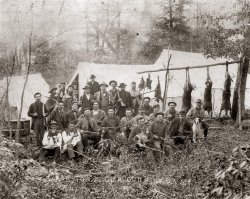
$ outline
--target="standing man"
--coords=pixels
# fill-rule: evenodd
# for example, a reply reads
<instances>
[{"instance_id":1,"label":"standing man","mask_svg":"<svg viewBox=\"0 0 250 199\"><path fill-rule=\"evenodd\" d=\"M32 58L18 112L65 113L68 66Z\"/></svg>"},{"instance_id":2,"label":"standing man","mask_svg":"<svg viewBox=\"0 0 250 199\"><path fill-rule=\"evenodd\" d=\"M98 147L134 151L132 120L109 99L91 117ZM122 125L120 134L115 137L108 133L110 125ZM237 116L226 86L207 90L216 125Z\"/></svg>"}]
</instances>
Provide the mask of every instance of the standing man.
<instances>
[{"instance_id":1,"label":"standing man","mask_svg":"<svg viewBox=\"0 0 250 199\"><path fill-rule=\"evenodd\" d=\"M96 76L92 74L90 77L90 81L87 83L90 88L90 94L93 95L99 91L100 91L100 86L98 82L96 81L95 80Z\"/></svg>"},{"instance_id":2,"label":"standing man","mask_svg":"<svg viewBox=\"0 0 250 199\"><path fill-rule=\"evenodd\" d=\"M207 124L206 123L202 121L202 119L207 117L206 113L205 112L202 108L202 101L201 99L197 99L196 102L196 107L192 108L188 111L187 116L186 114L187 119L194 118L200 118L202 122L201 124L203 129L204 129L204 136L206 139L208 132L208 128L209 128Z\"/></svg>"},{"instance_id":3,"label":"standing man","mask_svg":"<svg viewBox=\"0 0 250 199\"><path fill-rule=\"evenodd\" d=\"M164 113L166 118L170 121L174 120L178 115L178 113L175 108L176 108L177 104L173 101L170 101L168 104L169 110L168 110Z\"/></svg>"},{"instance_id":4,"label":"standing man","mask_svg":"<svg viewBox=\"0 0 250 199\"><path fill-rule=\"evenodd\" d=\"M100 84L101 90L96 93L95 92L95 96L94 94L96 100L98 101L100 105L100 109L101 109L107 113L109 105L109 95L107 91L107 89L108 85L104 82Z\"/></svg>"},{"instance_id":5,"label":"standing man","mask_svg":"<svg viewBox=\"0 0 250 199\"><path fill-rule=\"evenodd\" d=\"M78 118L79 118L81 114L78 110L78 103L79 102L76 101L72 102L72 109L70 111L65 114L65 120L67 125L67 127L72 120L75 124L76 124L78 120Z\"/></svg>"},{"instance_id":6,"label":"standing man","mask_svg":"<svg viewBox=\"0 0 250 199\"><path fill-rule=\"evenodd\" d=\"M59 105L56 105L54 109L51 113L50 117L50 121L49 122L52 120L56 121L58 127L57 129L62 131L67 128L67 125L65 116L66 114L64 110L64 104L61 100L58 104Z\"/></svg>"},{"instance_id":7,"label":"standing man","mask_svg":"<svg viewBox=\"0 0 250 199\"><path fill-rule=\"evenodd\" d=\"M121 124L122 132L124 132L125 133L128 138L133 128L137 125L136 121L132 116L133 112L131 108L127 108L126 111L126 116L121 119Z\"/></svg>"},{"instance_id":8,"label":"standing man","mask_svg":"<svg viewBox=\"0 0 250 199\"><path fill-rule=\"evenodd\" d=\"M41 93L37 92L34 96L35 100L35 103L32 103L29 108L28 112L28 116L32 118L32 121L31 130L34 130L35 137L36 141L36 145L40 148L42 145L42 141L44 134L46 126L45 123L46 123L46 119L45 118L49 115L46 105L41 102Z\"/></svg>"},{"instance_id":9,"label":"standing man","mask_svg":"<svg viewBox=\"0 0 250 199\"><path fill-rule=\"evenodd\" d=\"M174 140L174 144L177 145L181 144L185 144L186 141L188 137L191 138L192 136L192 126L186 118L186 112L184 111L180 111L179 116L180 117L175 118L170 124L169 131L170 137Z\"/></svg>"},{"instance_id":10,"label":"standing man","mask_svg":"<svg viewBox=\"0 0 250 199\"><path fill-rule=\"evenodd\" d=\"M121 89L118 93L118 101L117 114L118 118L126 117L125 116L126 110L127 108L131 108L131 104L132 104L131 100L131 96L130 93L125 90L126 86L126 84L122 83L119 86L120 90Z\"/></svg>"},{"instance_id":11,"label":"standing man","mask_svg":"<svg viewBox=\"0 0 250 199\"><path fill-rule=\"evenodd\" d=\"M93 105L92 116L96 121L98 125L100 125L102 121L106 118L106 113L102 110L99 108L99 104L98 102L94 102Z\"/></svg>"},{"instance_id":12,"label":"standing man","mask_svg":"<svg viewBox=\"0 0 250 199\"><path fill-rule=\"evenodd\" d=\"M58 95L56 93L57 88L55 87L54 87L50 89L49 94L50 92L50 97L48 98L46 102L46 106L50 114L52 112L55 106L58 101Z\"/></svg>"},{"instance_id":13,"label":"standing man","mask_svg":"<svg viewBox=\"0 0 250 199\"><path fill-rule=\"evenodd\" d=\"M115 87L117 87L117 82L115 80L111 80L109 83L109 84L111 87L111 89L109 91L109 101L110 99L109 105L113 107L116 107L117 106L118 98L118 94L119 90Z\"/></svg>"},{"instance_id":14,"label":"standing man","mask_svg":"<svg viewBox=\"0 0 250 199\"><path fill-rule=\"evenodd\" d=\"M148 117L152 112L153 114L153 108L154 107L150 106L149 102L150 104L150 97L144 97L143 100L143 104L142 105L145 109L145 113Z\"/></svg>"},{"instance_id":15,"label":"standing man","mask_svg":"<svg viewBox=\"0 0 250 199\"><path fill-rule=\"evenodd\" d=\"M84 91L83 97L82 95L80 98L79 105L81 108L81 113L83 114L85 108L91 108L92 110L94 100L94 96L92 95L91 95L90 91L90 87L86 85L83 89Z\"/></svg>"},{"instance_id":16,"label":"standing man","mask_svg":"<svg viewBox=\"0 0 250 199\"><path fill-rule=\"evenodd\" d=\"M133 116L137 115L139 107L141 103L141 95L139 90L136 90L136 82L131 82L131 88L130 93L132 101L131 107L134 111Z\"/></svg>"}]
</instances>

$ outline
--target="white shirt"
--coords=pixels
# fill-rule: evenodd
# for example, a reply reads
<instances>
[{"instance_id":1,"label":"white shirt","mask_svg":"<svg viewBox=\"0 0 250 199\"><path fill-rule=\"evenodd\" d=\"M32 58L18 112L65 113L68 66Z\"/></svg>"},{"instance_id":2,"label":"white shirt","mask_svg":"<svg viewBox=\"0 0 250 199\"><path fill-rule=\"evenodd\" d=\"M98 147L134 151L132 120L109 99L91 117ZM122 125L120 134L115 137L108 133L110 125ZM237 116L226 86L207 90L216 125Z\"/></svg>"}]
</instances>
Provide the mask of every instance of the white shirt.
<instances>
[{"instance_id":1,"label":"white shirt","mask_svg":"<svg viewBox=\"0 0 250 199\"><path fill-rule=\"evenodd\" d=\"M90 94L85 94L88 100L90 99Z\"/></svg>"},{"instance_id":2,"label":"white shirt","mask_svg":"<svg viewBox=\"0 0 250 199\"><path fill-rule=\"evenodd\" d=\"M64 142L65 146L67 142L71 139L74 134L74 131L71 132L67 134L67 133L65 130L62 134L62 138ZM74 147L77 143L78 142L82 141L81 140L81 135L79 131L77 129L77 132L78 136L73 138L72 142L71 143Z\"/></svg>"},{"instance_id":3,"label":"white shirt","mask_svg":"<svg viewBox=\"0 0 250 199\"><path fill-rule=\"evenodd\" d=\"M42 143L44 147L45 148L50 149L50 148L52 149L56 147L61 147L62 143L62 137L61 133L58 133L57 136L50 137L48 136L48 132L49 131L45 132Z\"/></svg>"}]
</instances>

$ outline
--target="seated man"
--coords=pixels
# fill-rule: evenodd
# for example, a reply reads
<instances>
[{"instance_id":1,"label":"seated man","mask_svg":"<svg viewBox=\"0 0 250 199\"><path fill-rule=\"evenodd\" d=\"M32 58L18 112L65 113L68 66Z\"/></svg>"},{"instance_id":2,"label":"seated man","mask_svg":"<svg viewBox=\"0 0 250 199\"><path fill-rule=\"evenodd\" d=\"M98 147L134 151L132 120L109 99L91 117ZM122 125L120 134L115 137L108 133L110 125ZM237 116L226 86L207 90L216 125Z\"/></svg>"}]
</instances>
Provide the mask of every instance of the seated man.
<instances>
[{"instance_id":1,"label":"seated man","mask_svg":"<svg viewBox=\"0 0 250 199\"><path fill-rule=\"evenodd\" d=\"M145 122L148 122L149 121L149 117L145 114L145 110L144 106L140 106L138 112L139 110L138 116L137 114L134 118L136 121L138 125L138 119L142 117L144 118Z\"/></svg>"},{"instance_id":2,"label":"seated man","mask_svg":"<svg viewBox=\"0 0 250 199\"><path fill-rule=\"evenodd\" d=\"M160 105L159 104L155 104L154 106L153 104L153 114L152 112L149 116L150 122L154 122L155 118L154 116L155 114L160 112Z\"/></svg>"},{"instance_id":3,"label":"seated man","mask_svg":"<svg viewBox=\"0 0 250 199\"><path fill-rule=\"evenodd\" d=\"M130 133L132 129L132 128L136 126L136 121L132 116L133 112L131 108L127 108L126 111L126 116L121 119L121 123L122 133L123 131L128 139Z\"/></svg>"},{"instance_id":4,"label":"seated man","mask_svg":"<svg viewBox=\"0 0 250 199\"><path fill-rule=\"evenodd\" d=\"M192 138L192 126L189 122L185 117L186 113L185 111L180 111L179 116L180 117L175 118L171 123L169 128L170 138L174 139L174 144L178 145L179 144L185 144L186 141L188 137L191 138Z\"/></svg>"},{"instance_id":5,"label":"seated man","mask_svg":"<svg viewBox=\"0 0 250 199\"><path fill-rule=\"evenodd\" d=\"M164 115L163 113L156 113L155 116L155 121L152 123L151 124L149 128L149 137L150 141L154 148L155 148L158 150L165 150L167 149L167 154L169 151L169 149L167 148L163 148L165 140L167 139L169 135L168 134L168 125L163 121ZM157 151L154 151L155 157L158 162L160 155L161 154Z\"/></svg>"},{"instance_id":6,"label":"seated man","mask_svg":"<svg viewBox=\"0 0 250 199\"><path fill-rule=\"evenodd\" d=\"M137 144L138 146L142 146L148 142L148 133L149 135L148 128L148 123L143 117L139 117L141 118L138 118L138 125L132 129L131 133L129 135L128 142L131 144Z\"/></svg>"},{"instance_id":7,"label":"seated man","mask_svg":"<svg viewBox=\"0 0 250 199\"><path fill-rule=\"evenodd\" d=\"M55 164L60 155L60 150L62 143L62 137L60 131L57 131L57 124L55 121L51 121L50 124L50 129L46 132L45 133L42 142L43 145L41 149L40 150L40 155L39 159L40 161L44 159L45 156L53 156L53 164Z\"/></svg>"},{"instance_id":8,"label":"seated man","mask_svg":"<svg viewBox=\"0 0 250 199\"><path fill-rule=\"evenodd\" d=\"M108 115L102 122L101 126L103 130L102 131L102 138L107 139L115 140L117 132L119 131L121 126L121 122L117 116L115 116L114 108L110 107L109 106Z\"/></svg>"},{"instance_id":9,"label":"seated man","mask_svg":"<svg viewBox=\"0 0 250 199\"><path fill-rule=\"evenodd\" d=\"M175 108L177 105L174 101L170 101L168 104L169 109L164 113L166 118L169 120L167 121L171 121L170 122L174 120L178 115L177 110L176 112Z\"/></svg>"},{"instance_id":10,"label":"seated man","mask_svg":"<svg viewBox=\"0 0 250 199\"><path fill-rule=\"evenodd\" d=\"M81 140L81 135L79 131L75 128L75 124L74 121L71 121L69 124L68 128L62 133L62 138L64 143L63 150L67 150L69 158L73 163L74 161L75 156L76 158L75 152L76 150L78 157L82 157L83 150L83 146Z\"/></svg>"},{"instance_id":11,"label":"seated man","mask_svg":"<svg viewBox=\"0 0 250 199\"><path fill-rule=\"evenodd\" d=\"M78 118L79 118L81 114L78 110L78 103L79 102L75 101L73 102L72 103L72 109L68 112L65 114L65 118L66 126L68 126L71 121L74 121L75 123L76 124L78 120Z\"/></svg>"},{"instance_id":12,"label":"seated man","mask_svg":"<svg viewBox=\"0 0 250 199\"><path fill-rule=\"evenodd\" d=\"M93 105L92 115L91 115L96 121L98 125L100 125L102 121L106 118L106 114L105 111L104 111L99 108L99 104L98 102L94 102Z\"/></svg>"},{"instance_id":13,"label":"seated man","mask_svg":"<svg viewBox=\"0 0 250 199\"><path fill-rule=\"evenodd\" d=\"M142 106L144 107L145 113L148 117L151 113L153 113L153 108L154 107L150 106L150 99L151 101L150 97L145 97L143 98L143 102Z\"/></svg>"},{"instance_id":14,"label":"seated man","mask_svg":"<svg viewBox=\"0 0 250 199\"><path fill-rule=\"evenodd\" d=\"M208 128L209 128L207 124L204 124L206 123L202 121L202 119L208 116L206 115L205 111L202 108L202 101L201 99L197 99L196 102L196 107L190 109L187 114L186 117L188 119L200 118L201 120L202 122L201 123L202 127L204 131L204 136L206 139L208 132Z\"/></svg>"},{"instance_id":15,"label":"seated man","mask_svg":"<svg viewBox=\"0 0 250 199\"><path fill-rule=\"evenodd\" d=\"M82 137L82 142L85 149L88 145L88 140L92 140L93 144L96 145L100 141L101 137L99 132L99 128L98 128L96 120L91 117L91 112L89 108L86 108L84 111L84 117L80 117L76 125L76 127L79 131L80 130Z\"/></svg>"}]
</instances>

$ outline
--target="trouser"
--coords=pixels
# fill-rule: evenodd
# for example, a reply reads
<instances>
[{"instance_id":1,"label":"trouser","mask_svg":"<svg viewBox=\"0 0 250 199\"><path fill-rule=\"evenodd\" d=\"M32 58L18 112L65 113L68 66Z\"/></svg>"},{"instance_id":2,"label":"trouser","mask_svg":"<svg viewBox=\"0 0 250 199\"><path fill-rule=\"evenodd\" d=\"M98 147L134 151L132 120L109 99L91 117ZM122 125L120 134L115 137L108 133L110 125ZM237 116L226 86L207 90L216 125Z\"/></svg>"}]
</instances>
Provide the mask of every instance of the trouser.
<instances>
[{"instance_id":1,"label":"trouser","mask_svg":"<svg viewBox=\"0 0 250 199\"><path fill-rule=\"evenodd\" d=\"M52 149L48 149L42 148L40 150L40 159L43 159L44 157L53 156L53 161L55 161L59 158L60 154L60 147L56 147Z\"/></svg>"},{"instance_id":2,"label":"trouser","mask_svg":"<svg viewBox=\"0 0 250 199\"><path fill-rule=\"evenodd\" d=\"M208 130L209 126L204 122L203 123L202 121L201 126L204 130L204 137L206 138L208 134Z\"/></svg>"},{"instance_id":3,"label":"trouser","mask_svg":"<svg viewBox=\"0 0 250 199\"><path fill-rule=\"evenodd\" d=\"M174 138L174 144L176 145L185 144L186 140L186 138L178 137L176 138Z\"/></svg>"},{"instance_id":4,"label":"trouser","mask_svg":"<svg viewBox=\"0 0 250 199\"><path fill-rule=\"evenodd\" d=\"M126 108L128 107L124 106L120 106L117 112L117 115L119 119L120 119L126 116Z\"/></svg>"},{"instance_id":5,"label":"trouser","mask_svg":"<svg viewBox=\"0 0 250 199\"><path fill-rule=\"evenodd\" d=\"M83 144L81 142L77 142L75 146L71 145L73 144L68 144L67 146L67 150L69 158L72 159L76 156L75 153L76 150L79 154L78 155L78 157L83 155L80 154L83 154Z\"/></svg>"},{"instance_id":6,"label":"trouser","mask_svg":"<svg viewBox=\"0 0 250 199\"><path fill-rule=\"evenodd\" d=\"M90 140L94 142L93 145L94 143L94 148L97 148L99 141L100 143L101 137L100 133L96 132L94 133L88 134L84 134L83 132L82 136L82 140L83 148L86 148L88 145L88 140Z\"/></svg>"},{"instance_id":7,"label":"trouser","mask_svg":"<svg viewBox=\"0 0 250 199\"><path fill-rule=\"evenodd\" d=\"M153 151L153 154L156 161L157 163L160 159L163 151L166 155L166 156L170 156L172 152L172 150L171 146L167 145L166 144L165 146L163 141L156 140L153 140L151 143L151 147L152 145L154 149L157 149Z\"/></svg>"},{"instance_id":8,"label":"trouser","mask_svg":"<svg viewBox=\"0 0 250 199\"><path fill-rule=\"evenodd\" d=\"M42 142L45 130L45 128L44 119L34 119L33 123L34 127L34 132L36 144L37 147L41 148L42 146Z\"/></svg>"}]
</instances>

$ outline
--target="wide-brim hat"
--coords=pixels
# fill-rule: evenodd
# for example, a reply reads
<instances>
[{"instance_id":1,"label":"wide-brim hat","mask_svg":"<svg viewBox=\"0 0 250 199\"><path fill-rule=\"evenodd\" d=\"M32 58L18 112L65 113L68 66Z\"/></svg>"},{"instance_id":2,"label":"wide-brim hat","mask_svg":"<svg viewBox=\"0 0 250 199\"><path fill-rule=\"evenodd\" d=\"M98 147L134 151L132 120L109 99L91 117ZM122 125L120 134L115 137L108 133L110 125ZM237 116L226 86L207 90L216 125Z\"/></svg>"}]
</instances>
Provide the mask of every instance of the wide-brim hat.
<instances>
[{"instance_id":1,"label":"wide-brim hat","mask_svg":"<svg viewBox=\"0 0 250 199\"><path fill-rule=\"evenodd\" d=\"M201 99L197 99L196 102L197 103L202 103L202 100Z\"/></svg>"},{"instance_id":2,"label":"wide-brim hat","mask_svg":"<svg viewBox=\"0 0 250 199\"><path fill-rule=\"evenodd\" d=\"M96 76L92 74L90 77L90 79L95 78L96 78Z\"/></svg>"},{"instance_id":3,"label":"wide-brim hat","mask_svg":"<svg viewBox=\"0 0 250 199\"><path fill-rule=\"evenodd\" d=\"M177 103L173 101L169 101L171 102L168 102L168 106L170 106L171 103L175 104L176 107L177 105Z\"/></svg>"},{"instance_id":4,"label":"wide-brim hat","mask_svg":"<svg viewBox=\"0 0 250 199\"><path fill-rule=\"evenodd\" d=\"M158 104L154 104L153 107L154 108L160 107L160 104L156 103Z\"/></svg>"},{"instance_id":5,"label":"wide-brim hat","mask_svg":"<svg viewBox=\"0 0 250 199\"><path fill-rule=\"evenodd\" d=\"M186 111L182 110L179 112L179 115L186 115Z\"/></svg>"},{"instance_id":6,"label":"wide-brim hat","mask_svg":"<svg viewBox=\"0 0 250 199\"><path fill-rule=\"evenodd\" d=\"M128 86L124 83L120 83L119 87L118 85L119 88Z\"/></svg>"},{"instance_id":7,"label":"wide-brim hat","mask_svg":"<svg viewBox=\"0 0 250 199\"><path fill-rule=\"evenodd\" d=\"M108 86L105 82L101 82L103 83L100 83L100 86L106 85L104 86L108 87Z\"/></svg>"},{"instance_id":8,"label":"wide-brim hat","mask_svg":"<svg viewBox=\"0 0 250 199\"><path fill-rule=\"evenodd\" d=\"M136 85L136 82L131 82L131 85Z\"/></svg>"},{"instance_id":9,"label":"wide-brim hat","mask_svg":"<svg viewBox=\"0 0 250 199\"><path fill-rule=\"evenodd\" d=\"M81 89L86 90L90 89L90 87L86 85L86 86Z\"/></svg>"},{"instance_id":10,"label":"wide-brim hat","mask_svg":"<svg viewBox=\"0 0 250 199\"><path fill-rule=\"evenodd\" d=\"M150 97L144 97L143 100L147 99L151 100Z\"/></svg>"},{"instance_id":11,"label":"wide-brim hat","mask_svg":"<svg viewBox=\"0 0 250 199\"><path fill-rule=\"evenodd\" d=\"M48 93L50 93L55 90L57 90L57 88L56 87L52 87L49 91Z\"/></svg>"},{"instance_id":12,"label":"wide-brim hat","mask_svg":"<svg viewBox=\"0 0 250 199\"><path fill-rule=\"evenodd\" d=\"M110 87L112 83L115 83L117 87L117 81L113 80L112 79L109 83Z\"/></svg>"},{"instance_id":13,"label":"wide-brim hat","mask_svg":"<svg viewBox=\"0 0 250 199\"><path fill-rule=\"evenodd\" d=\"M154 113L154 117L158 117L156 116L161 115L164 117L164 113L160 112L155 114Z\"/></svg>"},{"instance_id":14,"label":"wide-brim hat","mask_svg":"<svg viewBox=\"0 0 250 199\"><path fill-rule=\"evenodd\" d=\"M51 120L50 122L50 126L55 125L57 125L57 122L55 120Z\"/></svg>"}]
</instances>

